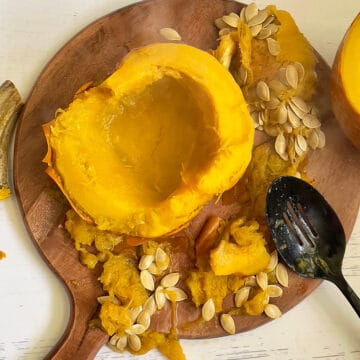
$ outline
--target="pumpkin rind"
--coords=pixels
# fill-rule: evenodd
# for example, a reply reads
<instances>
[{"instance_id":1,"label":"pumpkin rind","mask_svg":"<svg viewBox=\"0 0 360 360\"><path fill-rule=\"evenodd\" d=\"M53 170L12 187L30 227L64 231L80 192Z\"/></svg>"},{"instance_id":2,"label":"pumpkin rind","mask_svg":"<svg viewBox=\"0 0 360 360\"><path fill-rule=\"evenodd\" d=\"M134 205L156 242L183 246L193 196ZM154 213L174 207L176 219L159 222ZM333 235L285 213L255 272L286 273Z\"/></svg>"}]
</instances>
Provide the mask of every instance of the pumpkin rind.
<instances>
[{"instance_id":1,"label":"pumpkin rind","mask_svg":"<svg viewBox=\"0 0 360 360\"><path fill-rule=\"evenodd\" d=\"M47 173L53 178L79 215L102 229L135 236L158 237L175 231L191 220L212 197L232 187L243 174L250 160L254 134L253 124L241 91L229 73L209 54L187 45L167 43L150 45L130 52L118 69L101 84L78 95L65 111L59 112L55 119L43 127L48 144L48 153L44 160L49 166Z\"/></svg>"},{"instance_id":2,"label":"pumpkin rind","mask_svg":"<svg viewBox=\"0 0 360 360\"><path fill-rule=\"evenodd\" d=\"M347 138L360 150L360 93L359 89L360 73L359 67L360 55L360 43L359 39L360 33L360 13L353 22L343 39L335 58L332 71L331 98L333 111L340 126Z\"/></svg>"}]
</instances>

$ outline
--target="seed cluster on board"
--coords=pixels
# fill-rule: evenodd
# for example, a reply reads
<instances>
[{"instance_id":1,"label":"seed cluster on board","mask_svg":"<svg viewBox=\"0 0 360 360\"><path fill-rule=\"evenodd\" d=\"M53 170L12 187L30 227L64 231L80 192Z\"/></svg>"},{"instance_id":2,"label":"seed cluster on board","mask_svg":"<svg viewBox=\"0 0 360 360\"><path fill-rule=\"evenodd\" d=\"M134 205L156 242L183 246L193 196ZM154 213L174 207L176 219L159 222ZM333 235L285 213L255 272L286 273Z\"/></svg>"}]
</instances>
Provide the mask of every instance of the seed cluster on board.
<instances>
[{"instance_id":1,"label":"seed cluster on board","mask_svg":"<svg viewBox=\"0 0 360 360\"><path fill-rule=\"evenodd\" d=\"M119 351L124 351L126 347L134 351L139 351L142 345L141 340L141 336L150 327L152 315L157 311L163 309L167 301L174 302L178 302L188 299L187 294L180 288L176 287L180 279L180 274L177 272L168 273L163 276L163 273L169 268L170 262L170 257L159 245L152 254L145 253L139 258L138 267L140 274L140 281L143 287L150 292L150 296L143 305L135 308L130 308L132 324L129 328L125 330L125 334L120 336L116 334L110 338L109 343L113 348ZM108 296L102 296L97 299L100 304L110 300L118 304L120 303L116 298Z\"/></svg>"},{"instance_id":2,"label":"seed cluster on board","mask_svg":"<svg viewBox=\"0 0 360 360\"><path fill-rule=\"evenodd\" d=\"M282 313L278 306L270 303L270 299L281 297L283 294L283 287L288 288L288 275L286 267L281 263L278 262L278 255L276 251L272 251L269 263L265 270L255 275L246 277L244 284L234 295L234 299L235 310L220 314L220 323L225 332L231 334L235 334L236 328L234 318L232 314L237 314L237 309L241 309L248 300L252 298L257 291L263 291L266 295L264 303L263 312L270 318L275 319L280 317ZM202 317L204 321L209 321L214 318L216 313L215 308L214 301L211 297L202 305Z\"/></svg>"},{"instance_id":3,"label":"seed cluster on board","mask_svg":"<svg viewBox=\"0 0 360 360\"><path fill-rule=\"evenodd\" d=\"M305 68L300 62L284 62L280 68L273 77L261 80L248 87L248 70L241 64L232 72L235 79L242 88L247 87L246 96L250 112L254 120L254 125L257 130L263 131L269 136L274 138L274 147L279 156L286 161L303 155L310 149L322 149L325 145L325 135L321 128L321 124L316 107L299 96L297 91L301 86L305 78ZM249 27L252 37L257 40L266 42L266 47L270 55L276 57L281 53L281 46L275 37L281 25L276 16L270 13L265 9L260 10L254 2L243 8L239 14L232 12L216 19L215 24L219 31L220 39L237 30L240 24L245 24ZM220 62L229 69L234 51L234 44L231 40L226 43L227 49L223 50Z\"/></svg>"}]
</instances>

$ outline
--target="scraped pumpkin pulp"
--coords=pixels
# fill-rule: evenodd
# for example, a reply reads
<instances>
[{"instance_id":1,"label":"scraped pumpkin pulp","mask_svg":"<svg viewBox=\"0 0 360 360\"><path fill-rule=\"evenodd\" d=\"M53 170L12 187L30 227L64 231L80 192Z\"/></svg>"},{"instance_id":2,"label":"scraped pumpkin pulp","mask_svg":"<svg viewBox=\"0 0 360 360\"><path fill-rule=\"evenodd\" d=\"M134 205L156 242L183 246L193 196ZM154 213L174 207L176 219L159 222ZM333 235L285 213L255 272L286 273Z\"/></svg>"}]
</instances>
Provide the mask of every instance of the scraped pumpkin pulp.
<instances>
[{"instance_id":1,"label":"scraped pumpkin pulp","mask_svg":"<svg viewBox=\"0 0 360 360\"><path fill-rule=\"evenodd\" d=\"M94 223L101 229L138 236L151 237L160 236L175 231L192 219L215 194L221 193L234 185L244 172L250 160L254 134L253 125L241 92L230 74L209 54L186 45L166 44L155 44L131 52L116 71L100 85L78 95L67 110L60 112L54 121L46 125L44 129L48 142L49 152L45 160L49 164L48 173L53 177L78 213L86 220Z\"/></svg>"}]
</instances>

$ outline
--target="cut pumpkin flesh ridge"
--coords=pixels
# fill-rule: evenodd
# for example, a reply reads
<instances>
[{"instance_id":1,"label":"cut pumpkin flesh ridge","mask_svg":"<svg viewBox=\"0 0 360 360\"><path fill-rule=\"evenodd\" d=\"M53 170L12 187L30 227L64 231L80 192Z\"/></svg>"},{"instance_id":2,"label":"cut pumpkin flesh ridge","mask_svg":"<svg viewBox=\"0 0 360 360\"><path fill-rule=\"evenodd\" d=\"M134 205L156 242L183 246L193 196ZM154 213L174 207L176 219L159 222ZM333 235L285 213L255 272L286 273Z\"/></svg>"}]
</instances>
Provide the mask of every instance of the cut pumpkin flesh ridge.
<instances>
[{"instance_id":1,"label":"cut pumpkin flesh ridge","mask_svg":"<svg viewBox=\"0 0 360 360\"><path fill-rule=\"evenodd\" d=\"M341 128L350 141L360 150L360 88L358 85L360 81L360 70L359 66L360 58L360 14L358 14L345 35L336 55L333 66L332 73L332 81L331 92L332 108Z\"/></svg>"},{"instance_id":2,"label":"cut pumpkin flesh ridge","mask_svg":"<svg viewBox=\"0 0 360 360\"><path fill-rule=\"evenodd\" d=\"M343 44L343 47L340 62L340 70L344 88L346 96L351 104L358 114L360 114L360 89L359 85L360 81L360 73L359 69L360 59L360 17L359 15L352 25Z\"/></svg>"},{"instance_id":3,"label":"cut pumpkin flesh ridge","mask_svg":"<svg viewBox=\"0 0 360 360\"><path fill-rule=\"evenodd\" d=\"M146 237L157 237L176 231L190 221L215 194L220 194L234 185L243 174L250 160L254 134L253 125L240 89L226 69L207 53L187 45L171 44L154 44L131 52L116 71L101 84L82 93L50 123L43 126L48 145L48 153L44 160L49 165L47 172L59 186L74 208L85 220L96 224L99 229Z\"/></svg>"}]
</instances>

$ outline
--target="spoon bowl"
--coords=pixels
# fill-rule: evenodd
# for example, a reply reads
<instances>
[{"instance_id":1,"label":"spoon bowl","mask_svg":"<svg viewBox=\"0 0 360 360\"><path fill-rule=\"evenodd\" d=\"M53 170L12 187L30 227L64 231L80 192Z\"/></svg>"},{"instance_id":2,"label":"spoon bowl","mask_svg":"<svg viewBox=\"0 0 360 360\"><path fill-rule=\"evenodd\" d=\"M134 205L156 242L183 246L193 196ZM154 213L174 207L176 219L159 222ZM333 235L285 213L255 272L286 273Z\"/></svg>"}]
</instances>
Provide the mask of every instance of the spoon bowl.
<instances>
[{"instance_id":1,"label":"spoon bowl","mask_svg":"<svg viewBox=\"0 0 360 360\"><path fill-rule=\"evenodd\" d=\"M342 263L345 251L345 234L341 223L335 212L320 193L313 187L304 181L294 177L283 176L274 180L268 191L266 201L266 216L271 235L278 252L286 264L299 275L311 278L319 278L331 281L343 292L360 317L360 300L347 283L342 273Z\"/></svg>"}]
</instances>

